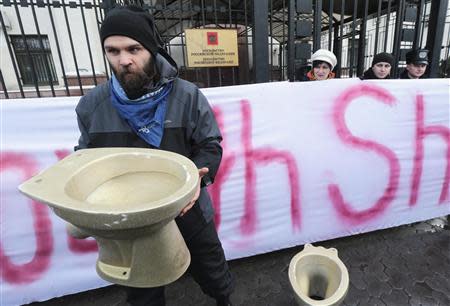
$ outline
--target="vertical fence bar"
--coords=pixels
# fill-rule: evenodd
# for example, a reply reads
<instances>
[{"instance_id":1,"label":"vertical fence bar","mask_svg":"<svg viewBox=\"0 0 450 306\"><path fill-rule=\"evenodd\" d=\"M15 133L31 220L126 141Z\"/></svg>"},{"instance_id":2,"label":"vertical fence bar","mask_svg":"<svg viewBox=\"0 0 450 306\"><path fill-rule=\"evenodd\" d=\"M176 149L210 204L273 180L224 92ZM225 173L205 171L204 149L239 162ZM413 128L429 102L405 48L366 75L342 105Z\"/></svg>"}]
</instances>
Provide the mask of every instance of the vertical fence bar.
<instances>
[{"instance_id":1,"label":"vertical fence bar","mask_svg":"<svg viewBox=\"0 0 450 306\"><path fill-rule=\"evenodd\" d=\"M8 49L15 74L19 89L22 98L25 98L25 96L20 78L20 76L12 49L11 44L9 40L9 36L7 35L6 28L1 10L0 11L0 22L3 33L5 38L6 44ZM3 84L3 88L6 93L7 89L5 84Z\"/></svg>"},{"instance_id":2,"label":"vertical fence bar","mask_svg":"<svg viewBox=\"0 0 450 306\"><path fill-rule=\"evenodd\" d=\"M341 7L340 22L339 37L338 56L338 65L337 76L339 79L342 75L342 66L343 68L342 62L342 58L343 38L343 34L344 22L345 14L344 16L345 6L345 0L341 0Z\"/></svg>"},{"instance_id":3,"label":"vertical fence bar","mask_svg":"<svg viewBox=\"0 0 450 306\"><path fill-rule=\"evenodd\" d=\"M420 47L424 46L426 43L423 42L424 38L425 28L425 24L428 24L428 21L426 13L429 6L429 3L426 2L424 8L424 12L421 24L422 25L421 28L420 45Z\"/></svg>"},{"instance_id":4,"label":"vertical fence bar","mask_svg":"<svg viewBox=\"0 0 450 306\"><path fill-rule=\"evenodd\" d=\"M39 89L38 80L35 69L34 61L29 49L27 40L25 35L21 17L20 13L18 9L17 1L15 0L14 1L14 6L19 25L20 30L22 39L24 40L24 44L27 56L31 67L33 80L36 91L37 96L41 98L41 94Z\"/></svg>"},{"instance_id":5,"label":"vertical fence bar","mask_svg":"<svg viewBox=\"0 0 450 306\"><path fill-rule=\"evenodd\" d=\"M95 12L97 27L98 33L100 30L100 23L102 16L102 11L99 3L98 6L96 0L93 0ZM102 51L101 49L103 62L105 69L105 74L107 79L109 80L110 74L108 67L109 69L109 67L107 63L106 57L104 53L103 47L101 45ZM99 9L100 10L100 14L96 11Z\"/></svg>"},{"instance_id":6,"label":"vertical fence bar","mask_svg":"<svg viewBox=\"0 0 450 306\"><path fill-rule=\"evenodd\" d=\"M232 8L230 0L228 0L229 12L229 21L230 29L232 26ZM235 73L235 67L231 67L232 73L232 81L233 85L236 84ZM236 22L235 27L237 30L237 18L236 16ZM247 0L243 0L245 1Z\"/></svg>"},{"instance_id":7,"label":"vertical fence bar","mask_svg":"<svg viewBox=\"0 0 450 306\"><path fill-rule=\"evenodd\" d=\"M267 82L269 81L268 72L268 49L267 45L268 29L268 0L258 0L258 4L256 4L256 0L254 0L253 5L253 22L254 26L253 37L253 64L255 79L254 79L256 83Z\"/></svg>"},{"instance_id":8,"label":"vertical fence bar","mask_svg":"<svg viewBox=\"0 0 450 306\"><path fill-rule=\"evenodd\" d=\"M83 25L86 39L87 46L92 73L94 84L97 85L97 81L95 68L93 60L92 54L89 37L86 22L85 15L84 11L83 4L82 0L79 0L80 7Z\"/></svg>"},{"instance_id":9,"label":"vertical fence bar","mask_svg":"<svg viewBox=\"0 0 450 306\"><path fill-rule=\"evenodd\" d=\"M191 13L190 18L190 23L189 27L191 28L195 27L197 25L194 22L193 14L192 13L194 12L192 2L191 0L189 3L189 9ZM198 68L194 68L195 74L196 82L199 83L200 77L199 69ZM193 25L195 24L195 26Z\"/></svg>"},{"instance_id":10,"label":"vertical fence bar","mask_svg":"<svg viewBox=\"0 0 450 306\"><path fill-rule=\"evenodd\" d=\"M219 27L218 22L217 11L217 7L216 0L213 1L214 18L214 22L216 27ZM220 86L222 86L222 71L221 67L218 67L219 87ZM231 27L231 24L230 25Z\"/></svg>"},{"instance_id":11,"label":"vertical fence bar","mask_svg":"<svg viewBox=\"0 0 450 306\"><path fill-rule=\"evenodd\" d=\"M269 80L272 81L273 79L273 16L274 12L273 11L273 0L270 0L270 7L269 34L270 43L269 44L270 48L269 61Z\"/></svg>"},{"instance_id":12,"label":"vertical fence bar","mask_svg":"<svg viewBox=\"0 0 450 306\"><path fill-rule=\"evenodd\" d=\"M205 5L204 0L201 0L201 15L203 27L205 28L206 24L205 7ZM207 83L207 87L209 87L211 86L210 73L210 68L205 68L206 70Z\"/></svg>"},{"instance_id":13,"label":"vertical fence bar","mask_svg":"<svg viewBox=\"0 0 450 306\"><path fill-rule=\"evenodd\" d=\"M6 99L9 99L9 96L8 91L6 87L6 85L4 81L2 70L0 68L0 84L2 85L3 93Z\"/></svg>"},{"instance_id":14,"label":"vertical fence bar","mask_svg":"<svg viewBox=\"0 0 450 306\"><path fill-rule=\"evenodd\" d=\"M248 15L247 0L245 0L244 3L244 14L245 30L245 34L246 46L247 46L246 51L246 55L248 58L249 42L249 37L248 33L249 29L248 22ZM250 62L247 58L247 71L250 71ZM250 83L249 82L248 74L245 74L247 78L245 81L246 83Z\"/></svg>"},{"instance_id":15,"label":"vertical fence bar","mask_svg":"<svg viewBox=\"0 0 450 306\"><path fill-rule=\"evenodd\" d=\"M353 6L352 25L352 38L350 50L350 62L349 77L353 77L354 66L355 52L355 44L356 24L356 20L358 8L358 0L353 0L354 8Z\"/></svg>"},{"instance_id":16,"label":"vertical fence bar","mask_svg":"<svg viewBox=\"0 0 450 306\"><path fill-rule=\"evenodd\" d=\"M333 0L330 0L329 6L328 21L328 50L332 51L332 42L333 24Z\"/></svg>"},{"instance_id":17,"label":"vertical fence bar","mask_svg":"<svg viewBox=\"0 0 450 306\"><path fill-rule=\"evenodd\" d=\"M374 49L373 53L374 55L378 53L378 49L379 31L379 25L380 21L381 9L382 0L378 0L377 17L375 33L375 40Z\"/></svg>"},{"instance_id":18,"label":"vertical fence bar","mask_svg":"<svg viewBox=\"0 0 450 306\"><path fill-rule=\"evenodd\" d=\"M358 55L357 74L358 76L363 74L364 68L365 57L366 37L367 23L368 13L368 5L369 0L365 0L364 3L363 12L362 23L360 27L360 31L358 45Z\"/></svg>"},{"instance_id":19,"label":"vertical fence bar","mask_svg":"<svg viewBox=\"0 0 450 306\"><path fill-rule=\"evenodd\" d=\"M400 56L400 49L402 34L403 23L405 7L405 0L398 0L397 3L396 22L395 26L394 39L394 43L392 52L394 56L394 67L392 67L391 74L395 77L399 76L398 75L398 70L397 68Z\"/></svg>"},{"instance_id":20,"label":"vertical fence bar","mask_svg":"<svg viewBox=\"0 0 450 306\"><path fill-rule=\"evenodd\" d=\"M386 15L385 34L384 44L383 48L384 52L387 52L387 45L389 29L390 16L391 12L391 0L388 0L388 6Z\"/></svg>"},{"instance_id":21,"label":"vertical fence bar","mask_svg":"<svg viewBox=\"0 0 450 306\"><path fill-rule=\"evenodd\" d=\"M280 70L281 76L281 80L285 80L285 70L286 72L285 64L286 66L284 53L286 52L286 25L286 1L283 1L283 7L282 12L283 10L282 25L282 40L280 40L280 64L281 72Z\"/></svg>"},{"instance_id":22,"label":"vertical fence bar","mask_svg":"<svg viewBox=\"0 0 450 306\"><path fill-rule=\"evenodd\" d=\"M31 7L33 18L35 24L36 32L38 37L39 43L41 50L44 50L44 46L43 42L42 37L38 23L38 22L35 9L33 0L31 0ZM44 64L52 94L53 97L55 97L55 92L53 84L53 76L51 72L50 67L47 56L43 56L43 58Z\"/></svg>"},{"instance_id":23,"label":"vertical fence bar","mask_svg":"<svg viewBox=\"0 0 450 306\"><path fill-rule=\"evenodd\" d=\"M230 30L233 26L232 8L230 0L228 0L228 25L230 28ZM234 67L230 67L231 71L231 81L234 85L236 81L234 75ZM218 71L219 69L219 77L222 77L222 70L219 66ZM237 29L237 25L235 28ZM227 25L224 26L227 27ZM223 82L221 81L220 81L221 83Z\"/></svg>"},{"instance_id":24,"label":"vertical fence bar","mask_svg":"<svg viewBox=\"0 0 450 306\"><path fill-rule=\"evenodd\" d=\"M67 14L66 5L64 1L65 0L61 0L63 8L63 11L65 19L66 26L68 33L69 40L71 47L72 55L74 62L76 72L80 90L81 95L84 95L83 89L80 76L78 65L75 52L72 36L71 32L68 18Z\"/></svg>"},{"instance_id":25,"label":"vertical fence bar","mask_svg":"<svg viewBox=\"0 0 450 306\"><path fill-rule=\"evenodd\" d=\"M291 82L295 80L295 52L294 30L295 22L294 18L295 8L295 0L288 0L288 40L287 51L288 55L287 70L288 78Z\"/></svg>"},{"instance_id":26,"label":"vertical fence bar","mask_svg":"<svg viewBox=\"0 0 450 306\"><path fill-rule=\"evenodd\" d=\"M445 47L445 53L443 67L443 75L440 76L442 77L450 77L450 74L447 73L449 63L450 59L449 60L450 46L450 32L448 38L447 36L447 41Z\"/></svg>"},{"instance_id":27,"label":"vertical fence bar","mask_svg":"<svg viewBox=\"0 0 450 306\"><path fill-rule=\"evenodd\" d=\"M448 0L435 0L431 2L431 7L430 14L428 31L427 36L427 42L426 47L430 52L431 58L430 56L429 72L429 76L433 78L438 77L439 73L439 67L440 55L442 46L444 30L444 26L445 22L448 3Z\"/></svg>"},{"instance_id":28,"label":"vertical fence bar","mask_svg":"<svg viewBox=\"0 0 450 306\"><path fill-rule=\"evenodd\" d=\"M425 0L420 0L417 7L417 15L415 25L415 33L413 45L413 49L417 49L420 48L420 36L422 27L421 18L424 11L424 4Z\"/></svg>"},{"instance_id":29,"label":"vertical fence bar","mask_svg":"<svg viewBox=\"0 0 450 306\"><path fill-rule=\"evenodd\" d=\"M181 46L183 61L183 68L187 73L186 57L185 50L184 45L185 47L184 36L184 26L183 21L184 23L183 16L183 1L181 0L179 0L179 3L181 10L179 17L180 27L180 36Z\"/></svg>"},{"instance_id":30,"label":"vertical fence bar","mask_svg":"<svg viewBox=\"0 0 450 306\"><path fill-rule=\"evenodd\" d=\"M313 52L314 52L321 48L321 26L322 6L322 0L317 0L315 1L314 12L314 16L313 37Z\"/></svg>"},{"instance_id":31,"label":"vertical fence bar","mask_svg":"<svg viewBox=\"0 0 450 306\"><path fill-rule=\"evenodd\" d=\"M283 15L281 27L282 33L282 37L280 40L280 66L281 80L283 81L285 80L286 66L285 68L286 62L285 57L284 55L286 51L286 16L287 10L286 5L286 1L283 1Z\"/></svg>"},{"instance_id":32,"label":"vertical fence bar","mask_svg":"<svg viewBox=\"0 0 450 306\"><path fill-rule=\"evenodd\" d=\"M171 56L170 40L168 35L169 31L168 21L165 11L168 11L167 2L168 1L164 0L164 8L165 9L161 10L161 14L163 15L165 27L164 34L165 32L164 39L165 37L164 42L165 43L167 44L168 54Z\"/></svg>"},{"instance_id":33,"label":"vertical fence bar","mask_svg":"<svg viewBox=\"0 0 450 306\"><path fill-rule=\"evenodd\" d=\"M332 52L338 57L339 51L339 25L337 21L336 19L333 28L333 33L334 31L333 38L333 47ZM340 60L338 59L338 63L335 67L336 76L341 66L339 62Z\"/></svg>"},{"instance_id":34,"label":"vertical fence bar","mask_svg":"<svg viewBox=\"0 0 450 306\"><path fill-rule=\"evenodd\" d=\"M50 0L47 0L47 6L50 20L52 27L53 35L55 39L55 42L60 63L61 69L63 76L63 80L65 88L66 95L70 96L70 92L68 86L67 79L65 74L65 70L62 58L60 44L57 36L55 24L51 7L52 6L49 1Z\"/></svg>"}]
</instances>

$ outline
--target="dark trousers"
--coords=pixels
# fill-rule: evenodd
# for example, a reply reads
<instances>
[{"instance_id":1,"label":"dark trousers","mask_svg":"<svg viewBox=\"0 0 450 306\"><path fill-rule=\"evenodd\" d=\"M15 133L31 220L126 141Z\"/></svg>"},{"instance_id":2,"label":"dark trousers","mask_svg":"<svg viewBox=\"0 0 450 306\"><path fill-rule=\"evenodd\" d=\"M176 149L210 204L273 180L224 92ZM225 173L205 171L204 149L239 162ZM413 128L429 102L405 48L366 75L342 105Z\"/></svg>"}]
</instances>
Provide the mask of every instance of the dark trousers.
<instances>
[{"instance_id":1,"label":"dark trousers","mask_svg":"<svg viewBox=\"0 0 450 306\"><path fill-rule=\"evenodd\" d=\"M201 288L204 293L219 301L227 300L233 289L233 280L227 264L222 246L218 237L214 222L206 222L197 202L183 217L177 217L176 221L191 254L191 262L188 271ZM138 288L126 287L128 304L135 306L165 306L165 302L164 287L148 288Z\"/></svg>"}]
</instances>

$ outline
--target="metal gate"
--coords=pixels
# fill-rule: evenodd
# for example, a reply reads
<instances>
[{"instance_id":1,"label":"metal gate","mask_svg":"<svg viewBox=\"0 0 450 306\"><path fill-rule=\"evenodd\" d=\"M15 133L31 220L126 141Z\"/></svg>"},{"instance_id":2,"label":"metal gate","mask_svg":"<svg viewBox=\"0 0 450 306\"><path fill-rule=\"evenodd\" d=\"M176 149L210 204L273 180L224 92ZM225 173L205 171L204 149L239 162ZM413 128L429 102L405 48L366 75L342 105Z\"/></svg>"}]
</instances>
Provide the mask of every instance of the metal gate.
<instances>
[{"instance_id":1,"label":"metal gate","mask_svg":"<svg viewBox=\"0 0 450 306\"><path fill-rule=\"evenodd\" d=\"M430 50L431 60L429 71L431 77L449 77L450 23L449 0L250 0L139 0L118 2L121 4L137 4L152 13L167 49L179 66L180 76L202 87L208 87L288 80L295 81L308 69L311 53L320 48L332 50L338 58L336 73L338 77L357 77L368 67L374 54L383 51L394 53L396 61L395 75L404 65L405 52L412 48L425 47ZM80 0L76 1L58 0L0 0L0 48L1 52L0 79L0 94L1 98L81 95L94 86L107 80L111 73L100 43L98 31L106 11L116 4L114 0ZM239 67L188 68L186 64L186 41L184 30L190 28L233 28L238 32Z\"/></svg>"}]
</instances>

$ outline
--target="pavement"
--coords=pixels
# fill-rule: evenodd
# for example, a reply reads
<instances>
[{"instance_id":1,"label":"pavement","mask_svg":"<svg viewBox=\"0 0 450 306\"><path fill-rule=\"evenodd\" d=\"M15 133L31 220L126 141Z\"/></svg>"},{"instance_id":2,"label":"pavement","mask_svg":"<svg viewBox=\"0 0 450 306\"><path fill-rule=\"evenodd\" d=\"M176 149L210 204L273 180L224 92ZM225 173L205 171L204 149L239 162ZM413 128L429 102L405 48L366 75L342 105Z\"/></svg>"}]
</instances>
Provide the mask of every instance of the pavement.
<instances>
[{"instance_id":1,"label":"pavement","mask_svg":"<svg viewBox=\"0 0 450 306\"><path fill-rule=\"evenodd\" d=\"M313 245L337 248L341 259L347 267L350 275L350 287L343 306L450 306L450 231L447 216L413 224L316 243ZM234 306L297 306L288 279L288 269L291 258L303 249L303 246L291 248L246 258L230 261L230 267L236 279L236 289L232 297ZM28 304L34 306L82 306L86 305L101 306L125 306L125 292L118 286L106 287L57 298L44 302ZM198 286L188 274L166 288L167 306L215 306L214 301L203 294Z\"/></svg>"}]
</instances>

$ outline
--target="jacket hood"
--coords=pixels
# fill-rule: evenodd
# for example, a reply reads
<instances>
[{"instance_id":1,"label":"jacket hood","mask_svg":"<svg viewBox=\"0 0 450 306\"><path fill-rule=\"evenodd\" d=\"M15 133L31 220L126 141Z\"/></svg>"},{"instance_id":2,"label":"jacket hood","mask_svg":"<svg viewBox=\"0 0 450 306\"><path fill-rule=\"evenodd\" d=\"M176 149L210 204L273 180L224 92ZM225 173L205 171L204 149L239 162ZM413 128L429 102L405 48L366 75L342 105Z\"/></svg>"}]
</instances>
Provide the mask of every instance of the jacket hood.
<instances>
[{"instance_id":1,"label":"jacket hood","mask_svg":"<svg viewBox=\"0 0 450 306\"><path fill-rule=\"evenodd\" d=\"M176 63L171 56L167 53L165 49L161 48L159 48L155 58L155 66L160 76L160 83L164 84L173 80L178 77L178 68Z\"/></svg>"}]
</instances>

